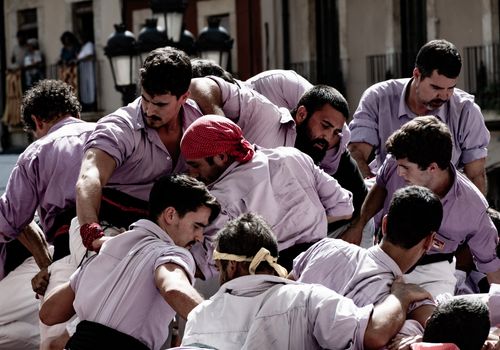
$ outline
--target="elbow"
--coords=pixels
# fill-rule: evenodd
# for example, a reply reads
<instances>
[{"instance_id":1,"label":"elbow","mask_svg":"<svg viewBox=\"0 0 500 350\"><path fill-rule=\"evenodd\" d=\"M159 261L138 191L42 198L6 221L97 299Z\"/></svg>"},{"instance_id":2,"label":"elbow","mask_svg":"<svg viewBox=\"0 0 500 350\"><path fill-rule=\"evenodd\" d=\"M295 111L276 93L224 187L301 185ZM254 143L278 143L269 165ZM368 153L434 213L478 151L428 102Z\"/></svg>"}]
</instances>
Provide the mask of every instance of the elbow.
<instances>
[{"instance_id":1,"label":"elbow","mask_svg":"<svg viewBox=\"0 0 500 350\"><path fill-rule=\"evenodd\" d=\"M52 326L61 322L57 322L55 315L51 312L50 308L43 305L42 306L39 312L39 318L42 323L48 326Z\"/></svg>"},{"instance_id":2,"label":"elbow","mask_svg":"<svg viewBox=\"0 0 500 350\"><path fill-rule=\"evenodd\" d=\"M371 350L377 350L382 348L385 347L390 340L385 334L375 334L367 332L365 335L364 340L364 349Z\"/></svg>"}]
</instances>

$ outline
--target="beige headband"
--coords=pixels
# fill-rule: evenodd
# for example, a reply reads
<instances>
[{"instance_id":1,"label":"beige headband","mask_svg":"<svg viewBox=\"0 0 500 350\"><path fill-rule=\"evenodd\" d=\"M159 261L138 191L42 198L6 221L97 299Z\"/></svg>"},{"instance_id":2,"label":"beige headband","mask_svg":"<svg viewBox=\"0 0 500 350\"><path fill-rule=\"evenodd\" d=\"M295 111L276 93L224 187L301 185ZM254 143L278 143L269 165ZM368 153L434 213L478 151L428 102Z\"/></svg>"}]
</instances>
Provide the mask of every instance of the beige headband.
<instances>
[{"instance_id":1,"label":"beige headband","mask_svg":"<svg viewBox=\"0 0 500 350\"><path fill-rule=\"evenodd\" d=\"M250 257L235 255L233 254L221 253L214 249L213 258L215 260L227 260L239 262L250 262L249 270L250 274L255 274L255 271L261 262L265 261L277 272L280 277L286 277L288 273L286 269L277 263L277 258L272 256L269 251L265 248L261 248L254 257Z\"/></svg>"}]
</instances>

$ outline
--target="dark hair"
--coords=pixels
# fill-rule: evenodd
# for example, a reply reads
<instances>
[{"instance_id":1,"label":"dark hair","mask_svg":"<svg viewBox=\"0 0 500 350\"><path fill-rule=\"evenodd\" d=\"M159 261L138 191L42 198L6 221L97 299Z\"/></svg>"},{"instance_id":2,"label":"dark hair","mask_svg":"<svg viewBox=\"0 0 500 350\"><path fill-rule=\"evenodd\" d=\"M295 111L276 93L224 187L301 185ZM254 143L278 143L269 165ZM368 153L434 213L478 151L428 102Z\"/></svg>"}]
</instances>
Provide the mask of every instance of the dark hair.
<instances>
[{"instance_id":1,"label":"dark hair","mask_svg":"<svg viewBox=\"0 0 500 350\"><path fill-rule=\"evenodd\" d=\"M438 74L446 76L447 78L454 79L459 76L462 64L461 57L455 45L448 41L441 39L433 40L424 45L419 51L416 57L415 67L418 68L423 77L430 77L433 71L437 70Z\"/></svg>"},{"instance_id":2,"label":"dark hair","mask_svg":"<svg viewBox=\"0 0 500 350\"><path fill-rule=\"evenodd\" d=\"M447 169L451 160L452 154L452 139L450 131L446 125L433 116L425 116L421 117L417 117L405 124L388 138L386 145L387 151L397 159L407 158L411 162L417 164L421 170L425 170L432 162L436 162L440 169Z\"/></svg>"},{"instance_id":3,"label":"dark hair","mask_svg":"<svg viewBox=\"0 0 500 350\"><path fill-rule=\"evenodd\" d=\"M409 186L397 190L392 197L387 216L387 228L385 238L389 242L407 249L412 248L422 240L438 230L441 224L443 213L442 205L438 197L430 190L421 186Z\"/></svg>"},{"instance_id":4,"label":"dark hair","mask_svg":"<svg viewBox=\"0 0 500 350\"><path fill-rule=\"evenodd\" d=\"M141 87L151 96L166 94L174 95L178 98L188 91L192 75L190 59L183 51L170 47L163 47L151 51L145 59L140 72Z\"/></svg>"},{"instance_id":5,"label":"dark hair","mask_svg":"<svg viewBox=\"0 0 500 350\"><path fill-rule=\"evenodd\" d=\"M196 211L200 207L205 206L212 210L209 220L211 222L217 217L220 211L220 205L215 197L211 194L203 183L193 178L186 175L170 175L162 177L155 182L150 193L149 200L149 214L152 221L156 222L159 217L164 210L169 207L173 207L178 213L181 218L187 213Z\"/></svg>"},{"instance_id":6,"label":"dark hair","mask_svg":"<svg viewBox=\"0 0 500 350\"><path fill-rule=\"evenodd\" d=\"M80 46L80 42L76 36L76 35L69 31L66 31L61 34L60 39L61 42L64 46L66 39L70 45L79 48Z\"/></svg>"},{"instance_id":7,"label":"dark hair","mask_svg":"<svg viewBox=\"0 0 500 350\"><path fill-rule=\"evenodd\" d=\"M226 223L224 227L217 233L215 240L215 246L218 252L244 256L249 257L253 257L262 248L266 248L273 257L278 257L278 246L276 238L270 227L262 217L254 213L249 212L241 215L237 218ZM271 268L267 262L263 262L257 272L263 268Z\"/></svg>"},{"instance_id":8,"label":"dark hair","mask_svg":"<svg viewBox=\"0 0 500 350\"><path fill-rule=\"evenodd\" d=\"M326 85L316 85L306 91L300 99L295 109L290 112L294 117L299 106L304 106L307 111L307 117L306 121L311 117L313 113L322 108L326 104L328 104L343 115L347 121L349 117L349 109L347 101L341 93L333 87Z\"/></svg>"},{"instance_id":9,"label":"dark hair","mask_svg":"<svg viewBox=\"0 0 500 350\"><path fill-rule=\"evenodd\" d=\"M488 336L490 327L490 322L488 308L482 301L458 297L438 305L428 320L424 331L423 338L423 342L446 343L453 343L458 346L461 350L480 350Z\"/></svg>"},{"instance_id":10,"label":"dark hair","mask_svg":"<svg viewBox=\"0 0 500 350\"><path fill-rule=\"evenodd\" d=\"M24 95L21 108L21 112L23 117L23 122L26 130L36 130L35 122L30 118L33 115L46 122L52 121L69 114L73 117L80 118L81 105L71 86L59 80L47 80L39 81L31 88Z\"/></svg>"},{"instance_id":11,"label":"dark hair","mask_svg":"<svg viewBox=\"0 0 500 350\"><path fill-rule=\"evenodd\" d=\"M198 78L205 77L210 75L219 77L223 79L227 82L238 85L236 81L231 74L225 70L220 66L214 62L210 60L206 59L197 58L191 60L193 78Z\"/></svg>"}]
</instances>

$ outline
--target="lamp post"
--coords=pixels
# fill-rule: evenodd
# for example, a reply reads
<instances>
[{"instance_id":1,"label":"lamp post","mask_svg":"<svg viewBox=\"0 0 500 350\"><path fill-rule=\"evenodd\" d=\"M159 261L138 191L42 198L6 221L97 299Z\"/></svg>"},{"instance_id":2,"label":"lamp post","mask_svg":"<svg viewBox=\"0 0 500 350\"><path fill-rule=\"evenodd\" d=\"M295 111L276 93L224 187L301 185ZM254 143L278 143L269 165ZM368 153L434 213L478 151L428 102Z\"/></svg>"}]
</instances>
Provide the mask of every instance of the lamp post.
<instances>
[{"instance_id":1,"label":"lamp post","mask_svg":"<svg viewBox=\"0 0 500 350\"><path fill-rule=\"evenodd\" d=\"M133 34L129 31L127 31L124 24L115 24L115 32L109 36L106 47L104 48L105 54L108 58L110 63L113 78L116 90L122 94L122 99L123 105L126 105L134 100L136 95L135 70L136 43Z\"/></svg>"},{"instance_id":2,"label":"lamp post","mask_svg":"<svg viewBox=\"0 0 500 350\"><path fill-rule=\"evenodd\" d=\"M169 42L164 32L159 30L157 23L157 18L153 18L151 19L147 19L143 28L140 32L138 36L137 43L137 49L140 56L140 60L141 66L149 52L157 48L167 46Z\"/></svg>"},{"instance_id":3,"label":"lamp post","mask_svg":"<svg viewBox=\"0 0 500 350\"><path fill-rule=\"evenodd\" d=\"M167 38L172 42L176 43L180 41L183 28L183 22L184 12L187 6L188 0L151 0L151 7L154 17L158 19L158 25L164 28Z\"/></svg>"},{"instance_id":4,"label":"lamp post","mask_svg":"<svg viewBox=\"0 0 500 350\"><path fill-rule=\"evenodd\" d=\"M189 31L185 29L184 29L181 35L180 41L176 44L176 47L184 51L187 55L191 56L195 56L197 52L196 51L196 40L193 34Z\"/></svg>"},{"instance_id":5,"label":"lamp post","mask_svg":"<svg viewBox=\"0 0 500 350\"><path fill-rule=\"evenodd\" d=\"M208 22L208 27L203 28L198 37L197 43L197 47L202 58L211 60L218 64L223 68L227 70L229 69L229 63L230 51L233 45L234 40L230 38L228 31L224 27L220 26L220 18L216 17L209 17Z\"/></svg>"}]
</instances>

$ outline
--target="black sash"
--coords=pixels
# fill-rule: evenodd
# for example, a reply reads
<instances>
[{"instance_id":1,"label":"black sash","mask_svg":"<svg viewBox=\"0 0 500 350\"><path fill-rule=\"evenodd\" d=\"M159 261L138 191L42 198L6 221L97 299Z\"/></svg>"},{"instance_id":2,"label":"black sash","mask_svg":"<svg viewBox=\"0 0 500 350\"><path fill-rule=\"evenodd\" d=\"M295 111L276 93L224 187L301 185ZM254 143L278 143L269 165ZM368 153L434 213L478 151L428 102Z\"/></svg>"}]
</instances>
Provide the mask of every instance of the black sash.
<instances>
[{"instance_id":1,"label":"black sash","mask_svg":"<svg viewBox=\"0 0 500 350\"><path fill-rule=\"evenodd\" d=\"M121 349L150 350L146 345L137 339L129 335L101 324L85 320L80 322L77 326L75 334L70 338L65 348L67 350L98 350Z\"/></svg>"},{"instance_id":2,"label":"black sash","mask_svg":"<svg viewBox=\"0 0 500 350\"><path fill-rule=\"evenodd\" d=\"M128 228L132 223L140 219L148 218L149 214L148 206L148 202L139 199L124 193L115 189L105 187L102 190L101 207L100 205L99 220L107 222L113 226L118 227Z\"/></svg>"}]
</instances>

